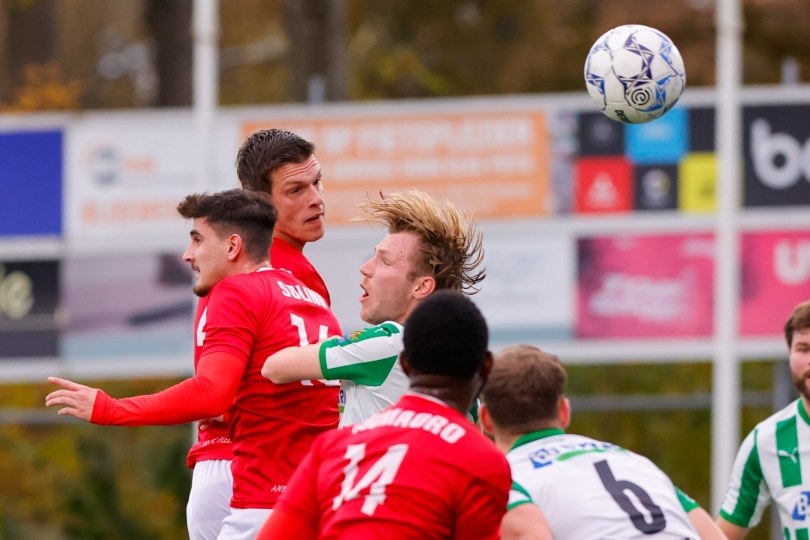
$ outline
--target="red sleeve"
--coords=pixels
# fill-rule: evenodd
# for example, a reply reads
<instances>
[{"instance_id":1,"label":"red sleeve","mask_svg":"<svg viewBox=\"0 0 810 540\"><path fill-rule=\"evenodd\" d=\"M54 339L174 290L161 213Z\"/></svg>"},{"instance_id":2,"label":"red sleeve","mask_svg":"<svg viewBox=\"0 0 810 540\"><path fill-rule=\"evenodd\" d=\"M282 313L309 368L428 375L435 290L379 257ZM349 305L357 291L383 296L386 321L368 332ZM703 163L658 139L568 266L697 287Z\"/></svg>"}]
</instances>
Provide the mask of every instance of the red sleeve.
<instances>
[{"instance_id":1,"label":"red sleeve","mask_svg":"<svg viewBox=\"0 0 810 540\"><path fill-rule=\"evenodd\" d=\"M454 534L455 538L462 538L472 540L497 540L500 536L500 523L507 509L508 495L511 484L509 467L504 458L503 463L498 460L499 467L493 470L492 466L483 466L477 471L484 471L481 475L471 479L464 491L464 496L459 506L460 511L456 519Z\"/></svg>"},{"instance_id":2,"label":"red sleeve","mask_svg":"<svg viewBox=\"0 0 810 540\"><path fill-rule=\"evenodd\" d=\"M301 515L293 512L289 512L275 508L255 539L258 540L276 540L280 538L296 538L296 540L316 540L318 536L318 532L313 523Z\"/></svg>"},{"instance_id":3,"label":"red sleeve","mask_svg":"<svg viewBox=\"0 0 810 540\"><path fill-rule=\"evenodd\" d=\"M236 358L225 353L217 353L204 356L198 363L196 375L163 391L153 394L120 399L112 398L102 391L98 391L90 421L95 424L133 426L179 424L213 417L225 413L233 402L245 367L243 363Z\"/></svg>"}]
</instances>

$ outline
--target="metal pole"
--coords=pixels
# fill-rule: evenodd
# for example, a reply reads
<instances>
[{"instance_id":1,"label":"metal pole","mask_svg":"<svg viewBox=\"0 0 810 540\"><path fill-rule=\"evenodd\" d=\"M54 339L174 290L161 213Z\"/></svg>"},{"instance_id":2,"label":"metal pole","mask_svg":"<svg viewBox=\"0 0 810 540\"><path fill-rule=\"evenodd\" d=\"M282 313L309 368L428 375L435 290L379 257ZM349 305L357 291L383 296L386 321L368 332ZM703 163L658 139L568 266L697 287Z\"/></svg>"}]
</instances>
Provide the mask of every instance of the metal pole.
<instances>
[{"instance_id":1,"label":"metal pole","mask_svg":"<svg viewBox=\"0 0 810 540\"><path fill-rule=\"evenodd\" d=\"M215 117L218 106L218 40L219 34L218 11L218 0L194 0L193 11L193 41L194 45L193 72L193 104L197 144L196 176L200 190L211 191L215 186L214 177L216 169L215 150Z\"/></svg>"},{"instance_id":2,"label":"metal pole","mask_svg":"<svg viewBox=\"0 0 810 540\"><path fill-rule=\"evenodd\" d=\"M740 289L739 262L739 241L737 227L737 218L740 196L740 162L742 158L740 106L741 65L741 10L739 0L718 0L716 10L717 45L716 54L717 87L716 92L716 143L718 159L718 170L716 187L717 201L715 232L714 317L714 347L712 429L712 508L715 515L719 510L730 475L740 436L740 368L737 350L738 332L738 310Z\"/></svg>"}]
</instances>

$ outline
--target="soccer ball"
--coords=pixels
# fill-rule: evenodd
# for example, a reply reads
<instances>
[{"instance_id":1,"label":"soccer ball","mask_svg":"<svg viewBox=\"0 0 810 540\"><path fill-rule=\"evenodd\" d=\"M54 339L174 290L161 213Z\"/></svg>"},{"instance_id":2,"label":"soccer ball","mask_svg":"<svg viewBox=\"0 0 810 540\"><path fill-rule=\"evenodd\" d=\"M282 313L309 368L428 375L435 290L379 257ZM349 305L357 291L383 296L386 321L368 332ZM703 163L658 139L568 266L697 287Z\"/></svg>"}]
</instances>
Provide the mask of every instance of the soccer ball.
<instances>
[{"instance_id":1,"label":"soccer ball","mask_svg":"<svg viewBox=\"0 0 810 540\"><path fill-rule=\"evenodd\" d=\"M634 24L620 26L610 30L597 39L587 55L584 68L584 76L588 93L603 113L612 119L625 123L646 123L662 116L676 104L682 93L685 85L685 70L681 55L671 40L659 30L647 26Z\"/></svg>"}]
</instances>

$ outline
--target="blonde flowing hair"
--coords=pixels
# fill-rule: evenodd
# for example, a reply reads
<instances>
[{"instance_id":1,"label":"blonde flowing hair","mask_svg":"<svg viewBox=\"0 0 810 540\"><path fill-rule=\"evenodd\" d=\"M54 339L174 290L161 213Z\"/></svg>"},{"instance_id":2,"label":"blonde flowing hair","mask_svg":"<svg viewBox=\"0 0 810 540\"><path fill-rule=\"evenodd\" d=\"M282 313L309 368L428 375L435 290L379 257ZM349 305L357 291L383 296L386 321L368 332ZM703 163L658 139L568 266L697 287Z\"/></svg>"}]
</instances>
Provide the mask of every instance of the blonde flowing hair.
<instances>
[{"instance_id":1,"label":"blonde flowing hair","mask_svg":"<svg viewBox=\"0 0 810 540\"><path fill-rule=\"evenodd\" d=\"M486 276L486 269L481 266L484 257L483 234L472 217L465 211L459 209L448 201L438 202L425 192L415 189L387 194L380 193L380 200L368 199L357 205L361 215L352 221L365 221L381 224L388 228L389 233L412 232L419 238L421 256L417 262L415 270L418 275L431 275L436 279L436 289L458 290L466 294L474 294L480 290L479 284Z\"/></svg>"}]
</instances>

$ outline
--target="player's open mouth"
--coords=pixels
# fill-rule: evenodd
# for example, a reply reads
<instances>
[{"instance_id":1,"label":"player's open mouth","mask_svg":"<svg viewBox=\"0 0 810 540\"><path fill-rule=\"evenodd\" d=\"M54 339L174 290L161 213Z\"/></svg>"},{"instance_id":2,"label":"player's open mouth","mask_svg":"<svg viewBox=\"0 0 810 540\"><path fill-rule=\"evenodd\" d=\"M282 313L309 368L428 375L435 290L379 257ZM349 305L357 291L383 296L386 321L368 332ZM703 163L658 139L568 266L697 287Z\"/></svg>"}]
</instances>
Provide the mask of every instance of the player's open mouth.
<instances>
[{"instance_id":1,"label":"player's open mouth","mask_svg":"<svg viewBox=\"0 0 810 540\"><path fill-rule=\"evenodd\" d=\"M324 215L325 214L321 213L306 220L306 223L311 223L321 221L323 220Z\"/></svg>"},{"instance_id":2,"label":"player's open mouth","mask_svg":"<svg viewBox=\"0 0 810 540\"><path fill-rule=\"evenodd\" d=\"M362 301L369 296L369 295L365 288L361 285L362 293L359 299L361 301Z\"/></svg>"}]
</instances>

